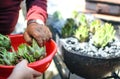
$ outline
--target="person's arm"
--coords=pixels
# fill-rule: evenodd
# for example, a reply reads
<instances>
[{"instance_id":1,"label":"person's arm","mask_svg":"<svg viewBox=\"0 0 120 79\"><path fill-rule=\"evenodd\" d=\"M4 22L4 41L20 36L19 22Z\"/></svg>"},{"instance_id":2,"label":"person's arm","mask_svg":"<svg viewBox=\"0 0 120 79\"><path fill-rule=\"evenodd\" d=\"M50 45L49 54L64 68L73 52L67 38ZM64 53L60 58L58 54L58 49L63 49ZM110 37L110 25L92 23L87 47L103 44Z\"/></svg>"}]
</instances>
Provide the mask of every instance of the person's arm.
<instances>
[{"instance_id":1,"label":"person's arm","mask_svg":"<svg viewBox=\"0 0 120 79\"><path fill-rule=\"evenodd\" d=\"M27 27L25 32L24 33L24 37L26 41L26 42L30 43L32 42L32 38L33 38L37 41L40 46L43 46L45 42L52 38L52 34L48 27L46 25L46 20L48 15L47 14L47 0L28 0L26 1L27 7L27 14L26 18L27 22Z\"/></svg>"},{"instance_id":2,"label":"person's arm","mask_svg":"<svg viewBox=\"0 0 120 79\"><path fill-rule=\"evenodd\" d=\"M26 16L27 21L31 20L32 19L38 19L44 22L45 23L48 16L47 13L47 0L26 0L27 14L27 18Z\"/></svg>"},{"instance_id":3,"label":"person's arm","mask_svg":"<svg viewBox=\"0 0 120 79\"><path fill-rule=\"evenodd\" d=\"M35 79L35 78L40 76L42 74L40 72L36 71L33 69L27 66L28 62L27 60L22 60L21 62L17 64L10 75L7 79Z\"/></svg>"}]
</instances>

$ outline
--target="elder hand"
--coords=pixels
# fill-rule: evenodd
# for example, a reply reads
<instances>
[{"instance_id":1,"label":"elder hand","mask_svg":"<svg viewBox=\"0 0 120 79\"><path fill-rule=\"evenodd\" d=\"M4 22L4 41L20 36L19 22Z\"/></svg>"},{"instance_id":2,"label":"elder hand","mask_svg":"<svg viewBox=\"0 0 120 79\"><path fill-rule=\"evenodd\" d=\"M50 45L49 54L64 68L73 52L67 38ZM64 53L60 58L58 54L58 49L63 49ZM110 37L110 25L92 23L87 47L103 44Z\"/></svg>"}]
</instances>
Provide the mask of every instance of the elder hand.
<instances>
[{"instance_id":1,"label":"elder hand","mask_svg":"<svg viewBox=\"0 0 120 79\"><path fill-rule=\"evenodd\" d=\"M27 66L28 61L24 59L25 60L23 60L15 66L15 67L12 72L12 74L7 78L10 79L34 79L39 76L41 75L41 73L37 71L36 71L31 68Z\"/></svg>"},{"instance_id":2,"label":"elder hand","mask_svg":"<svg viewBox=\"0 0 120 79\"><path fill-rule=\"evenodd\" d=\"M39 46L43 46L45 42L51 39L52 38L52 34L48 27L47 26L43 26L39 24L35 23L32 23L28 25L26 31L24 33L24 37L27 43L31 44L32 42L32 38L34 38L37 42L39 45Z\"/></svg>"}]
</instances>

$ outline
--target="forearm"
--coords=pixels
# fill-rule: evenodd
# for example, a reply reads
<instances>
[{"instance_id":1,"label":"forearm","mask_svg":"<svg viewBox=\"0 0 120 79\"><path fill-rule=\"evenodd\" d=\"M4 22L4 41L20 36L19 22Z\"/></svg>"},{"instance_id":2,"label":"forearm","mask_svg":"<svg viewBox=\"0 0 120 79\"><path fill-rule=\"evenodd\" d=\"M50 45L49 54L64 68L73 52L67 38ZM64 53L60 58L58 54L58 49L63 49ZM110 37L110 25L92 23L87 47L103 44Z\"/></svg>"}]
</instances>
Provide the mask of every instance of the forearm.
<instances>
[{"instance_id":1,"label":"forearm","mask_svg":"<svg viewBox=\"0 0 120 79\"><path fill-rule=\"evenodd\" d=\"M51 39L52 38L52 34L50 30L46 25L47 15L48 17L47 12L47 0L27 0L27 8L28 6L27 12L28 10L27 14L27 18L26 16L27 22L27 27L24 33L24 39L25 39L27 43L31 44L32 42L32 38L34 38L37 42L39 45L40 46L44 46L45 42Z\"/></svg>"},{"instance_id":2,"label":"forearm","mask_svg":"<svg viewBox=\"0 0 120 79\"><path fill-rule=\"evenodd\" d=\"M43 21L43 22L47 22L46 21L48 15L47 14L47 0L26 0L27 8L27 13L26 20L35 19L39 19Z\"/></svg>"}]
</instances>

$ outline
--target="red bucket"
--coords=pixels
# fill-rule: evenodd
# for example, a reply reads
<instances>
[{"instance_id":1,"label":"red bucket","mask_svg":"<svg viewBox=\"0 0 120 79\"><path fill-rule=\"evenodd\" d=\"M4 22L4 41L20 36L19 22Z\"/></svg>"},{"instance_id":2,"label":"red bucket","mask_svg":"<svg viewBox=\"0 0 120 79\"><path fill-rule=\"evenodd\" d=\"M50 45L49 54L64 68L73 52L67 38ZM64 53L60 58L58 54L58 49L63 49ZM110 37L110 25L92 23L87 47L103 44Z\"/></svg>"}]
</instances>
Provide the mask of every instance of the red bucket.
<instances>
[{"instance_id":1,"label":"red bucket","mask_svg":"<svg viewBox=\"0 0 120 79\"><path fill-rule=\"evenodd\" d=\"M46 48L47 56L44 58L35 62L28 64L28 66L42 73L48 68L57 50L57 46L55 42L53 42L55 41L51 39L50 41L49 41L45 44ZM13 46L16 51L17 49L17 48L21 43L25 43L25 41L23 37L23 35L18 35L20 34L16 35L9 35L9 36L11 40L12 46ZM15 66L12 66L0 65L0 79L6 79L11 73L14 67Z\"/></svg>"}]
</instances>

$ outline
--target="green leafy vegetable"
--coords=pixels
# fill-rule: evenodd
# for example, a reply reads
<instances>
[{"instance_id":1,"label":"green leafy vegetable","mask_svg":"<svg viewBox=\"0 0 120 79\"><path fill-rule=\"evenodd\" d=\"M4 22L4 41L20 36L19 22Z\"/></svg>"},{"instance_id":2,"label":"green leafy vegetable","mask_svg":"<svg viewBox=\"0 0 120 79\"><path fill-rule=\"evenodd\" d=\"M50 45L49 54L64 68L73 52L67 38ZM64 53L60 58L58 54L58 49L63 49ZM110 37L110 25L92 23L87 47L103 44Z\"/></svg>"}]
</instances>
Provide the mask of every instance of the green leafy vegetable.
<instances>
[{"instance_id":1,"label":"green leafy vegetable","mask_svg":"<svg viewBox=\"0 0 120 79\"><path fill-rule=\"evenodd\" d=\"M21 44L18 48L18 52L17 52L19 56L20 56L25 59L26 59L30 62L33 62L38 60L46 55L45 51L45 47L39 47L39 46L35 40L33 39L32 45L30 46L26 44Z\"/></svg>"},{"instance_id":2,"label":"green leafy vegetable","mask_svg":"<svg viewBox=\"0 0 120 79\"><path fill-rule=\"evenodd\" d=\"M96 30L95 34L92 39L93 39L94 43L95 46L99 47L103 47L107 45L109 41L110 43L111 39L112 41L115 35L115 31L114 28L111 24L107 23L106 22L103 26Z\"/></svg>"},{"instance_id":3,"label":"green leafy vegetable","mask_svg":"<svg viewBox=\"0 0 120 79\"><path fill-rule=\"evenodd\" d=\"M10 65L14 65L16 63L17 57L16 53L14 52L15 53L11 52L8 52L5 48L1 47L0 48L0 62L1 64Z\"/></svg>"},{"instance_id":4,"label":"green leafy vegetable","mask_svg":"<svg viewBox=\"0 0 120 79\"><path fill-rule=\"evenodd\" d=\"M76 28L75 35L74 35L80 42L84 42L88 40L89 34L89 29L85 26L79 26L77 30Z\"/></svg>"},{"instance_id":5,"label":"green leafy vegetable","mask_svg":"<svg viewBox=\"0 0 120 79\"><path fill-rule=\"evenodd\" d=\"M90 24L90 32L94 34L98 28L99 29L101 26L101 21L99 20L93 20Z\"/></svg>"},{"instance_id":6,"label":"green leafy vegetable","mask_svg":"<svg viewBox=\"0 0 120 79\"><path fill-rule=\"evenodd\" d=\"M62 15L59 11L55 11L53 14L53 16L52 20L55 21L62 19Z\"/></svg>"},{"instance_id":7,"label":"green leafy vegetable","mask_svg":"<svg viewBox=\"0 0 120 79\"><path fill-rule=\"evenodd\" d=\"M63 38L68 37L73 35L76 24L74 20L75 19L70 18L68 19L67 19L65 24L63 28L62 29L62 34Z\"/></svg>"},{"instance_id":8,"label":"green leafy vegetable","mask_svg":"<svg viewBox=\"0 0 120 79\"><path fill-rule=\"evenodd\" d=\"M114 39L115 35L115 33L114 26L113 26L109 23L102 23L102 21L98 20L99 19L93 20L90 22L88 21L85 15L85 14L77 12L78 11L73 11L72 16L72 18L68 18L63 28L62 29L62 37L64 38L73 36L77 38L80 42L87 42L91 39L92 42L93 40L93 44L97 47L105 47L108 43Z\"/></svg>"},{"instance_id":9,"label":"green leafy vegetable","mask_svg":"<svg viewBox=\"0 0 120 79\"><path fill-rule=\"evenodd\" d=\"M0 34L0 47L5 47L8 51L11 47L11 45L10 38L4 35Z\"/></svg>"},{"instance_id":10,"label":"green leafy vegetable","mask_svg":"<svg viewBox=\"0 0 120 79\"><path fill-rule=\"evenodd\" d=\"M78 24L79 25L83 26L87 26L88 25L86 16L84 15L86 14L80 13L82 14L79 13L76 18L76 20Z\"/></svg>"},{"instance_id":11,"label":"green leafy vegetable","mask_svg":"<svg viewBox=\"0 0 120 79\"><path fill-rule=\"evenodd\" d=\"M29 62L30 63L38 60L46 56L46 54L45 47L39 47L39 46L35 40L33 39L32 45L31 46L25 43L21 44L18 46L18 50L16 52L12 47L10 43L11 43L9 38L3 35L0 35L3 37L0 37L0 42L2 46L1 45L0 48L0 64L5 65L15 65L23 59L27 59ZM13 51L8 51L8 49L7 51L8 47L5 46L10 45L9 47L11 47L11 50ZM3 44L8 44L6 45L2 45L2 43L2 42L4 38L4 43Z\"/></svg>"}]
</instances>

